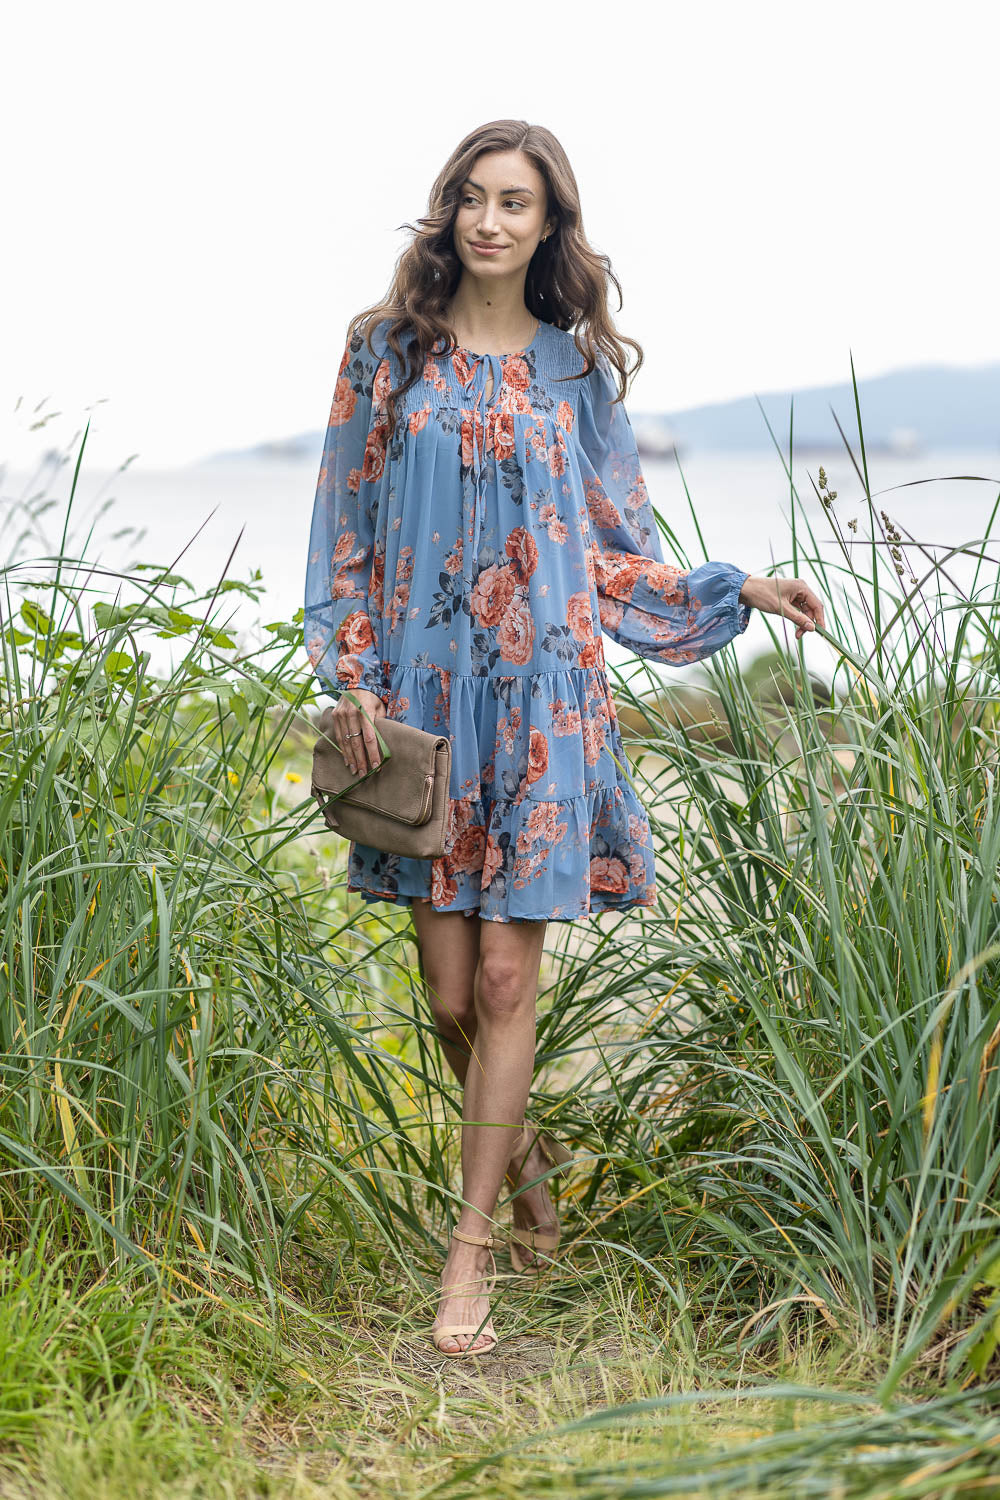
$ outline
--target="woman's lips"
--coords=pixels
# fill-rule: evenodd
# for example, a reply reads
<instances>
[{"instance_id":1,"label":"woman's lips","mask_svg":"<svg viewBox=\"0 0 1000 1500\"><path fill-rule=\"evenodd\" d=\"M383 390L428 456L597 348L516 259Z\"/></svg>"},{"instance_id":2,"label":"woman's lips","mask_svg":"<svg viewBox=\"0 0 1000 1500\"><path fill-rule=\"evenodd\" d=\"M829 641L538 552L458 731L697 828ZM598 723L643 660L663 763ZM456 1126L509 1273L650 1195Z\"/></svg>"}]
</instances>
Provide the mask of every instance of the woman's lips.
<instances>
[{"instance_id":1,"label":"woman's lips","mask_svg":"<svg viewBox=\"0 0 1000 1500\"><path fill-rule=\"evenodd\" d=\"M475 252L485 256L489 256L498 253L505 247L493 245L479 244L471 241L471 247Z\"/></svg>"}]
</instances>

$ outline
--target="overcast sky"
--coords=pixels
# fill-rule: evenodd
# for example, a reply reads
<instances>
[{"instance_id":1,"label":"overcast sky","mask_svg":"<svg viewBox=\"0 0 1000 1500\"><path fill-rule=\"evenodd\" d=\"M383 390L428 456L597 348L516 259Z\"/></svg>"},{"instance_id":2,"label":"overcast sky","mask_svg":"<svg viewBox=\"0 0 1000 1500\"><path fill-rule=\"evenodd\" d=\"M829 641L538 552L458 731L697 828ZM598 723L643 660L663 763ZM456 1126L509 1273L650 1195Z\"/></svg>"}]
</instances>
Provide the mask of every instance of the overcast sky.
<instances>
[{"instance_id":1,"label":"overcast sky","mask_svg":"<svg viewBox=\"0 0 1000 1500\"><path fill-rule=\"evenodd\" d=\"M7 8L3 25L3 285L0 458L20 463L32 450L68 439L93 408L88 463L115 466L134 453L152 467L325 425L348 317L383 294L406 236L397 226L423 212L431 182L457 141L479 122L510 115L546 125L563 141L579 181L587 235L611 259L625 290L619 327L642 342L647 358L628 403L633 410L677 409L715 399L849 378L850 350L860 377L926 361L975 363L1000 358L997 306L996 77L1000 7L991 3L726 3L467 5L238 4L177 0L170 5L58 2ZM45 399L61 420L31 435L25 411Z\"/></svg>"}]
</instances>

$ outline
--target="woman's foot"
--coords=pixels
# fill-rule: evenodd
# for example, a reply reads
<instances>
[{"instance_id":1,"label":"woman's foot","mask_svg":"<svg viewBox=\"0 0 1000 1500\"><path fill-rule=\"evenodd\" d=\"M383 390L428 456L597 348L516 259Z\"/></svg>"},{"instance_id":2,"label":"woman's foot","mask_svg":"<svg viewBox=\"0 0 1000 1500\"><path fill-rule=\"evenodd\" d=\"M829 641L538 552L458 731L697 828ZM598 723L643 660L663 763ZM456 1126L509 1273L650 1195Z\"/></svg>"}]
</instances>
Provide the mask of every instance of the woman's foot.
<instances>
[{"instance_id":1,"label":"woman's foot","mask_svg":"<svg viewBox=\"0 0 1000 1500\"><path fill-rule=\"evenodd\" d=\"M514 1232L520 1241L519 1254L522 1265L533 1266L538 1260L545 1261L548 1256L539 1256L532 1249L529 1231L534 1230L551 1239L557 1239L560 1231L559 1221L546 1181L530 1187L523 1186L548 1173L552 1166L537 1141L537 1129L524 1127L515 1141L506 1175L516 1195L512 1200Z\"/></svg>"},{"instance_id":2,"label":"woman's foot","mask_svg":"<svg viewBox=\"0 0 1000 1500\"><path fill-rule=\"evenodd\" d=\"M497 1338L489 1314L490 1308L489 1296L484 1292L489 1283L490 1253L486 1248L452 1239L447 1259L442 1272L440 1301L432 1329L432 1337L440 1352L454 1354L471 1351L487 1352L497 1345ZM437 1341L436 1330L447 1325L470 1325L473 1332L484 1319L488 1319L479 1334L450 1334Z\"/></svg>"}]
</instances>

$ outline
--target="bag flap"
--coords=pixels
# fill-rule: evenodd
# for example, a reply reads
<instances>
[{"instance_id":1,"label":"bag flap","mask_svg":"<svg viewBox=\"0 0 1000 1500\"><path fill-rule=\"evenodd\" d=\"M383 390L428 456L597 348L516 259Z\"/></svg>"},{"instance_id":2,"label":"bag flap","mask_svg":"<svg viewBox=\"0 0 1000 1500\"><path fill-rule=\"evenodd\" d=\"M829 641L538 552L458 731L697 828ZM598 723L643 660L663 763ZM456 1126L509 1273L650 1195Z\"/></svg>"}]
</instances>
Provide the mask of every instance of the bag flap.
<instances>
[{"instance_id":1,"label":"bag flap","mask_svg":"<svg viewBox=\"0 0 1000 1500\"><path fill-rule=\"evenodd\" d=\"M329 737L332 708L326 708L321 715L318 726L320 733L313 750L312 793L336 797L338 801L377 812L415 827L426 822L431 813L433 781L439 762L444 770L450 768L450 741L445 737L431 734L400 722L379 717L377 726L391 753L376 770L359 777L350 772L339 749Z\"/></svg>"}]
</instances>

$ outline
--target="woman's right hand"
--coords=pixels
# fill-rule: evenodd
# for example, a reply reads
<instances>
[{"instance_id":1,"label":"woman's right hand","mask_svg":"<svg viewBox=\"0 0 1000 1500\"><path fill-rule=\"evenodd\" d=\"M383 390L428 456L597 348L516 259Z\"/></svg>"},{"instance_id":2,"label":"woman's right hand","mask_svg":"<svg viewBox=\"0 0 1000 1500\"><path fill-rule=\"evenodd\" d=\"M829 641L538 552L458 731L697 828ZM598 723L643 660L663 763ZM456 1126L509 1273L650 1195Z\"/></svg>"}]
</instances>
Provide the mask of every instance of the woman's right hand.
<instances>
[{"instance_id":1,"label":"woman's right hand","mask_svg":"<svg viewBox=\"0 0 1000 1500\"><path fill-rule=\"evenodd\" d=\"M331 715L331 736L344 756L346 763L353 774L361 775L377 768L383 759L371 720L385 717L386 709L382 699L376 694L362 689L350 689L341 695Z\"/></svg>"}]
</instances>

